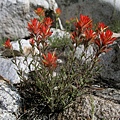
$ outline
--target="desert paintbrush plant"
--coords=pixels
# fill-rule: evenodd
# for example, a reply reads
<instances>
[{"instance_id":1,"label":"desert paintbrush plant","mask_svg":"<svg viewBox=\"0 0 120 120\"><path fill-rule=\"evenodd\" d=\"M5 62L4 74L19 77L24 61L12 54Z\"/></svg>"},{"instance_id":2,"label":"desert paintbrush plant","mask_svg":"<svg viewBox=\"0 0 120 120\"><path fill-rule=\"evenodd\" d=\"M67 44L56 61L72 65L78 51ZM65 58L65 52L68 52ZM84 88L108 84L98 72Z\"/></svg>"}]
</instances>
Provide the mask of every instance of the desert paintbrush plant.
<instances>
[{"instance_id":1,"label":"desert paintbrush plant","mask_svg":"<svg viewBox=\"0 0 120 120\"><path fill-rule=\"evenodd\" d=\"M32 52L30 53L32 57L32 61L28 64L29 74L29 78L27 79L23 76L22 72L25 72L20 70L18 65L14 62L18 67L18 73L21 79L20 88L22 97L24 98L25 104L25 110L34 109L34 113L30 112L28 113L35 117L35 110L39 117L47 107L47 113L50 115L64 111L67 108L68 104L72 103L75 99L83 93L83 89L87 84L93 80L98 71L97 63L99 62L99 57L103 52L107 52L110 50L109 45L113 43L117 38L112 37L112 33L104 23L98 23L94 32L93 27L93 23L91 19L87 16L80 14L80 20L76 19L75 25L75 29L71 34L70 32L71 37L69 39L71 44L69 45L70 49L64 55L66 58L65 62L59 63L60 53L58 56L56 52L60 50L56 48L52 51L49 51L50 46L51 46L48 38L52 35L51 26L52 22L51 18L44 16L42 9L37 9L35 12L40 16L39 20L35 18L28 22L28 30L31 36L30 43L33 52L37 47L38 53ZM76 51L79 46L83 46L83 49L79 57L80 58L76 57ZM92 46L93 50L92 54L88 55L87 54L89 50L89 46ZM30 57L26 55L25 60L27 64L26 57ZM6 46L10 44L5 43ZM42 14L43 18L40 18ZM33 69L30 68L35 68Z\"/></svg>"}]
</instances>

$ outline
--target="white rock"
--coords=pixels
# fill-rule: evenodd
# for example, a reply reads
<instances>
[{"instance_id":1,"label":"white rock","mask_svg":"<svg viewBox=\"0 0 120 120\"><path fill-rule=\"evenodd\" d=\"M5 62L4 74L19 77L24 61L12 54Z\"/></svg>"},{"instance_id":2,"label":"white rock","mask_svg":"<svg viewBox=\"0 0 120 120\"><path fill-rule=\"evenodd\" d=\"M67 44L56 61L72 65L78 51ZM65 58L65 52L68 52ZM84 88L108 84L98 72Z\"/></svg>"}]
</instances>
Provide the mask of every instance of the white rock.
<instances>
[{"instance_id":1,"label":"white rock","mask_svg":"<svg viewBox=\"0 0 120 120\"><path fill-rule=\"evenodd\" d=\"M4 82L0 82L0 120L15 120L17 119L15 115L16 114L18 113L18 110L20 106L20 97L16 90L15 89L15 88L9 85Z\"/></svg>"},{"instance_id":2,"label":"white rock","mask_svg":"<svg viewBox=\"0 0 120 120\"><path fill-rule=\"evenodd\" d=\"M70 35L68 32L67 32L59 29L51 28L51 32L52 30L53 32L51 36L53 38L59 38L68 37L69 39Z\"/></svg>"},{"instance_id":3,"label":"white rock","mask_svg":"<svg viewBox=\"0 0 120 120\"><path fill-rule=\"evenodd\" d=\"M113 37L115 37L120 38L120 33L113 33Z\"/></svg>"},{"instance_id":4,"label":"white rock","mask_svg":"<svg viewBox=\"0 0 120 120\"><path fill-rule=\"evenodd\" d=\"M29 4L29 0L18 0L16 1L22 3L27 4L25 3Z\"/></svg>"},{"instance_id":5,"label":"white rock","mask_svg":"<svg viewBox=\"0 0 120 120\"><path fill-rule=\"evenodd\" d=\"M98 1L105 2L109 3L118 10L120 11L120 0L100 0Z\"/></svg>"},{"instance_id":6,"label":"white rock","mask_svg":"<svg viewBox=\"0 0 120 120\"><path fill-rule=\"evenodd\" d=\"M81 59L82 54L84 53L84 57L83 55L82 60L85 61L86 59L86 62L89 62L94 54L93 46L92 45L88 47L87 51L85 53L84 49L84 45L79 45L76 50L75 55L78 59Z\"/></svg>"},{"instance_id":7,"label":"white rock","mask_svg":"<svg viewBox=\"0 0 120 120\"><path fill-rule=\"evenodd\" d=\"M43 8L49 9L50 7L49 3L45 0L30 0L30 3L34 5L34 6L38 6L36 5L40 6L45 7Z\"/></svg>"},{"instance_id":8,"label":"white rock","mask_svg":"<svg viewBox=\"0 0 120 120\"><path fill-rule=\"evenodd\" d=\"M29 42L29 40L22 39L21 38L20 43L23 50L27 45L27 47L31 47L31 46ZM20 51L20 46L18 41L14 41L10 43L12 44L14 50L16 50Z\"/></svg>"},{"instance_id":9,"label":"white rock","mask_svg":"<svg viewBox=\"0 0 120 120\"><path fill-rule=\"evenodd\" d=\"M0 58L0 62L1 60L0 65L0 75L1 75L5 78L9 80L11 81L9 82L15 83L19 83L20 82L20 78L19 75L18 75L16 70L18 70L18 69L15 64L13 64L12 60L14 59L10 59L6 58L7 59L3 58ZM17 57L16 60L19 67L19 70L20 68L23 72L24 77L27 79L27 75L29 74L27 74L29 71L26 61L25 63L24 60L26 58L22 57ZM28 60L28 63L30 63L32 59L30 58L26 59Z\"/></svg>"},{"instance_id":10,"label":"white rock","mask_svg":"<svg viewBox=\"0 0 120 120\"><path fill-rule=\"evenodd\" d=\"M26 27L27 27L27 23L33 18L37 18L39 16L37 16L34 11L36 6L37 7L40 6L44 8L49 9L55 10L58 7L56 2L54 1L56 0L0 0L0 39L7 38L15 39L24 38L30 35L29 34L29 33ZM61 27L62 26L60 22L59 21ZM62 27L61 28L62 30Z\"/></svg>"},{"instance_id":11,"label":"white rock","mask_svg":"<svg viewBox=\"0 0 120 120\"><path fill-rule=\"evenodd\" d=\"M16 0L5 0L11 2L12 3L16 3Z\"/></svg>"},{"instance_id":12,"label":"white rock","mask_svg":"<svg viewBox=\"0 0 120 120\"><path fill-rule=\"evenodd\" d=\"M50 6L50 9L54 11L55 12L57 11L55 11L58 7L58 5L55 0L47 0Z\"/></svg>"}]
</instances>

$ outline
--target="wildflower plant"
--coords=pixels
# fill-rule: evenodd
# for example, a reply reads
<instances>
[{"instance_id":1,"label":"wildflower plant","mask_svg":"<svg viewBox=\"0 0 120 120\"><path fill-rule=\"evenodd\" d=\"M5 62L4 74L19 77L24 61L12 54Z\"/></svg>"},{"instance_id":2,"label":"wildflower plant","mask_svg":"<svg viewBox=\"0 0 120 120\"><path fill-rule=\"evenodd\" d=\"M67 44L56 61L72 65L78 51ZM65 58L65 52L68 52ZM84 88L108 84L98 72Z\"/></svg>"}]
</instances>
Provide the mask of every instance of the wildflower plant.
<instances>
[{"instance_id":1,"label":"wildflower plant","mask_svg":"<svg viewBox=\"0 0 120 120\"><path fill-rule=\"evenodd\" d=\"M70 34L69 41L70 41L67 47L69 47L69 51L65 51L59 50L56 45L56 48L49 51L51 46L49 41L49 37L54 33L51 30L51 25L53 21L50 17L45 17L42 9L38 8L35 12L40 16L40 20L35 18L28 22L28 30L30 33L30 42L33 52L37 47L38 53L32 52L30 53L32 57L32 61L28 64L29 74L29 78L27 79L23 76L22 71L18 69L18 73L21 79L20 88L25 90L28 94L22 95L26 98L32 94L28 101L25 103L30 107L27 108L31 108L31 107L39 109L43 108L42 112L46 107L50 114L58 113L64 111L70 103L76 100L77 97L82 95L84 87L94 80L94 78L98 71L98 67L99 57L103 52L107 53L110 49L110 45L117 39L114 37L112 37L113 32L107 28L109 27L102 23L98 23L95 30L93 28L93 24L92 19L85 15L80 14L80 19L76 19L74 23L76 29ZM79 58L75 55L77 49L81 44L84 48L82 52L79 56ZM87 52L89 51L89 46L92 46L93 52L91 55L87 56ZM59 62L61 58L61 54L64 54L65 61ZM8 40L4 45L11 48L11 45ZM59 9L56 11L58 15L62 12ZM57 51L62 51L58 55ZM26 55L25 59L27 62L26 57L30 57ZM34 66L34 70L30 69ZM31 104L26 103L29 102L31 101Z\"/></svg>"}]
</instances>

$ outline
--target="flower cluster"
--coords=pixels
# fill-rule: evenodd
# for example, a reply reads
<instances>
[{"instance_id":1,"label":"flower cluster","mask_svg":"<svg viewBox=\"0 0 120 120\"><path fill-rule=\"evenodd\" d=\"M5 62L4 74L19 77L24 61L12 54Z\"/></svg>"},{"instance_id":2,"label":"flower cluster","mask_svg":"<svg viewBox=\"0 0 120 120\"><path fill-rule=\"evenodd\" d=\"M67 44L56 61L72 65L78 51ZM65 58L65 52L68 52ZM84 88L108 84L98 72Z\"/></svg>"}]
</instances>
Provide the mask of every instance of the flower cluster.
<instances>
[{"instance_id":1,"label":"flower cluster","mask_svg":"<svg viewBox=\"0 0 120 120\"><path fill-rule=\"evenodd\" d=\"M109 30L104 31L99 33L99 38L96 38L94 42L96 42L94 43L98 46L97 55L98 57L99 55L100 54L103 52L107 52L111 49L107 47L109 46L109 45L113 43L116 39L116 37L112 37L113 33L112 31L108 29Z\"/></svg>"},{"instance_id":2,"label":"flower cluster","mask_svg":"<svg viewBox=\"0 0 120 120\"><path fill-rule=\"evenodd\" d=\"M74 47L78 47L81 43L82 44L87 48L91 43L95 45L96 47L97 45L96 57L97 57L103 52L107 52L109 50L108 46L113 43L116 39L117 38L113 37L112 38L113 32L107 28L109 27L107 26L103 23L99 22L96 28L96 30L93 30L93 24L91 19L87 16L81 14L80 16L80 20L77 19L77 22L75 24L75 28L76 28L74 32L72 32L71 37L73 44L77 45Z\"/></svg>"},{"instance_id":3,"label":"flower cluster","mask_svg":"<svg viewBox=\"0 0 120 120\"><path fill-rule=\"evenodd\" d=\"M35 12L38 16L42 16L44 18L40 20L39 20L35 18L30 21L32 22L28 22L28 31L30 32L31 38L29 41L32 47L34 47L36 43L37 47L37 49L41 52L43 52L42 55L43 59L42 60L43 64L50 69L52 69L56 68L57 65L56 60L57 62L57 57L55 56L55 52L51 53L52 52L48 52L47 56L46 54L44 54L45 51L43 50L44 51L40 50L43 48L40 48L40 44L42 44L42 47L45 48L47 44L47 41L48 37L52 35L52 31L50 29L53 22L53 20L49 17L44 17L45 14L43 9L41 8L37 8L37 10L35 10Z\"/></svg>"},{"instance_id":4,"label":"flower cluster","mask_svg":"<svg viewBox=\"0 0 120 120\"><path fill-rule=\"evenodd\" d=\"M28 30L31 34L31 36L37 43L38 46L41 42L42 44L45 43L45 39L46 41L48 37L51 36L52 32L51 30L50 32L50 29L52 22L51 18L47 17L49 18L45 18L42 22L38 20L35 18L30 21L32 22L28 22Z\"/></svg>"},{"instance_id":5,"label":"flower cluster","mask_svg":"<svg viewBox=\"0 0 120 120\"><path fill-rule=\"evenodd\" d=\"M55 56L55 52L51 53L52 52L48 52L47 55L43 54L43 58L42 62L43 62L45 66L51 69L53 69L57 67L57 57Z\"/></svg>"}]
</instances>

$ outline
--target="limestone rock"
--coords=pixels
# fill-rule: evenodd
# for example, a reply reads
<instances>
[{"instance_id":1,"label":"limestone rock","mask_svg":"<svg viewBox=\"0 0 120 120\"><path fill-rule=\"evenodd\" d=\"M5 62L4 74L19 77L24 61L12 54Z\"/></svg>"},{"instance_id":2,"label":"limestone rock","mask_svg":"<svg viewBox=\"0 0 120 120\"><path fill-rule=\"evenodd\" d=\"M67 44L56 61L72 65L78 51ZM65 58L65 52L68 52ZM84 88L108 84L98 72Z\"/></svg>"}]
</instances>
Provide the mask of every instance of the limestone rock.
<instances>
[{"instance_id":1,"label":"limestone rock","mask_svg":"<svg viewBox=\"0 0 120 120\"><path fill-rule=\"evenodd\" d=\"M42 1L44 0L28 0L31 2L29 3L35 6L40 6L45 8L48 9L50 8L50 5L47 0Z\"/></svg>"},{"instance_id":2,"label":"limestone rock","mask_svg":"<svg viewBox=\"0 0 120 120\"><path fill-rule=\"evenodd\" d=\"M27 22L34 13L30 13L29 16L27 13L30 11L29 2L28 0L23 1L21 0L15 1L17 0L11 1L13 0L4 0L0 2L0 9L1 7L0 14L0 39L6 38L10 38L15 39L27 36L28 34L26 27L27 23Z\"/></svg>"},{"instance_id":3,"label":"limestone rock","mask_svg":"<svg viewBox=\"0 0 120 120\"><path fill-rule=\"evenodd\" d=\"M12 60L14 59L12 58L4 58L0 57L0 62L1 60L0 65L0 75L1 75L5 78L9 80L10 80L11 83L19 83L20 81L20 76L18 75L16 70L18 70L18 69L15 64L13 64ZM23 57L17 57L16 59L17 63L19 66L19 67L23 72L24 77L28 78L27 77L27 73L29 72L29 70L27 66L26 63L23 62L25 58ZM29 64L30 62L30 61L33 59L29 58L28 59Z\"/></svg>"},{"instance_id":4,"label":"limestone rock","mask_svg":"<svg viewBox=\"0 0 120 120\"><path fill-rule=\"evenodd\" d=\"M106 100L102 98L97 97L93 95L84 95L82 99L77 98L77 102L72 105L71 104L72 108L67 109L64 113L63 115L59 116L59 120L64 120L68 119L73 120L99 120L103 119L108 120L119 120L120 118L120 105L113 102L109 100Z\"/></svg>"},{"instance_id":5,"label":"limestone rock","mask_svg":"<svg viewBox=\"0 0 120 120\"><path fill-rule=\"evenodd\" d=\"M56 4L55 0L24 0L1 0L0 3L0 40L4 38L9 38L15 40L16 40L20 38L24 38L29 36L29 33L27 29L27 22L29 22L31 18L35 18L39 17L34 13L34 10L38 7L43 7L47 9L53 8L51 9L54 10L57 8L57 2Z\"/></svg>"},{"instance_id":6,"label":"limestone rock","mask_svg":"<svg viewBox=\"0 0 120 120\"><path fill-rule=\"evenodd\" d=\"M18 93L17 92L14 87L4 81L4 79L1 75L0 78L0 120L16 120L17 118L18 110L20 106L20 97Z\"/></svg>"},{"instance_id":7,"label":"limestone rock","mask_svg":"<svg viewBox=\"0 0 120 120\"><path fill-rule=\"evenodd\" d=\"M58 7L58 5L55 0L47 0L50 6L50 9L54 11L55 13L55 11Z\"/></svg>"},{"instance_id":8,"label":"limestone rock","mask_svg":"<svg viewBox=\"0 0 120 120\"><path fill-rule=\"evenodd\" d=\"M66 37L70 38L70 34L67 32L60 29L51 28L51 31L53 31L52 35L49 37L54 38L61 38Z\"/></svg>"}]
</instances>

